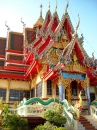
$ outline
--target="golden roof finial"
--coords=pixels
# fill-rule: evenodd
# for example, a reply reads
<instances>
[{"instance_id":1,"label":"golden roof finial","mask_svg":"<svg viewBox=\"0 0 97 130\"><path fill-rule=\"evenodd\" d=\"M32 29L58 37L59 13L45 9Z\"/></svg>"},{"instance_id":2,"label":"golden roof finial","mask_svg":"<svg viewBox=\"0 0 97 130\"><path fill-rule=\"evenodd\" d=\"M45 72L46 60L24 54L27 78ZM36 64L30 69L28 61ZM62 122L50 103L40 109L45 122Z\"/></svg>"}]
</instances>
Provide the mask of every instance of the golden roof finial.
<instances>
[{"instance_id":1,"label":"golden roof finial","mask_svg":"<svg viewBox=\"0 0 97 130\"><path fill-rule=\"evenodd\" d=\"M58 5L56 0L56 2L55 13L57 11L57 7Z\"/></svg>"},{"instance_id":2,"label":"golden roof finial","mask_svg":"<svg viewBox=\"0 0 97 130\"><path fill-rule=\"evenodd\" d=\"M42 17L42 7L43 7L41 3L40 8L40 17Z\"/></svg>"},{"instance_id":3,"label":"golden roof finial","mask_svg":"<svg viewBox=\"0 0 97 130\"><path fill-rule=\"evenodd\" d=\"M69 5L69 1L67 0L66 9L65 8L65 13L67 13L67 9Z\"/></svg>"}]
</instances>

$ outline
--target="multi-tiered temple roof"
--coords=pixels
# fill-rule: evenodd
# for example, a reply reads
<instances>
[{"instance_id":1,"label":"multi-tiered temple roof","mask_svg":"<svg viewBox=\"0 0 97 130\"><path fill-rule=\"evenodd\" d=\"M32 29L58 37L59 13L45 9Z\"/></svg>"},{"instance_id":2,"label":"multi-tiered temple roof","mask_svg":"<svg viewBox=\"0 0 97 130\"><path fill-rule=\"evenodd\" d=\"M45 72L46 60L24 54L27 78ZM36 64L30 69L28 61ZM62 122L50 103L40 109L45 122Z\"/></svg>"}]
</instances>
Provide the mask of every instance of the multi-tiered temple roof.
<instances>
[{"instance_id":1,"label":"multi-tiered temple roof","mask_svg":"<svg viewBox=\"0 0 97 130\"><path fill-rule=\"evenodd\" d=\"M78 36L77 31L80 21L80 18L79 20L75 30L74 29L69 16L68 12L67 11L68 5L67 3L65 12L64 12L61 20L59 19L57 11L57 7L52 15L49 8L46 14L45 20L44 18L43 20L42 13L42 7L41 9L40 16L36 23L34 24L33 28L26 28L24 23L23 26L23 33L15 32L8 31L8 33L7 38L0 38L0 77L3 78L8 78L25 80L29 80L35 76L36 74L40 74L42 78L45 80L49 79L53 79L57 77L61 72L62 71L81 73L83 74L87 73L87 74L90 79L90 84L95 85L97 84L97 61L93 58L90 59L84 49L82 44L83 40L83 35L80 39ZM43 70L41 74L41 70ZM23 23L22 19L21 22Z\"/></svg>"}]
</instances>

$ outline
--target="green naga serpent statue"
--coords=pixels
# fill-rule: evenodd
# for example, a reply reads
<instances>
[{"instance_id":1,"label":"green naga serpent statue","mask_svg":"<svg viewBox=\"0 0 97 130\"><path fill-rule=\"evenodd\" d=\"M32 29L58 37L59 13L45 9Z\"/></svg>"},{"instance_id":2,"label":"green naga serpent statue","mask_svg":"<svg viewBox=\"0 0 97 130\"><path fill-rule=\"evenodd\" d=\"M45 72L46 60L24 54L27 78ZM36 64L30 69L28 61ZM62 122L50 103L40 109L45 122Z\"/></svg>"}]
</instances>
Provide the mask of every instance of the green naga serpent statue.
<instances>
[{"instance_id":1,"label":"green naga serpent statue","mask_svg":"<svg viewBox=\"0 0 97 130\"><path fill-rule=\"evenodd\" d=\"M38 102L43 105L48 105L53 102L57 102L56 103L64 105L64 106L68 112L70 112L73 116L73 118L77 120L81 117L80 116L82 109L82 104L81 91L79 94L79 100L77 100L75 105L74 106L70 106L69 107L68 102L65 98L63 101L59 101L58 99L54 98L52 98L44 102L42 99L35 97L37 98L32 98L28 100L25 102L21 101L18 107L22 106L23 105L28 105L33 103Z\"/></svg>"},{"instance_id":2,"label":"green naga serpent statue","mask_svg":"<svg viewBox=\"0 0 97 130\"><path fill-rule=\"evenodd\" d=\"M77 100L74 106L69 106L67 100L65 98L62 102L66 108L66 110L70 112L71 114L72 112L73 117L75 120L79 120L82 109L82 104L81 91L79 94L79 100Z\"/></svg>"}]
</instances>

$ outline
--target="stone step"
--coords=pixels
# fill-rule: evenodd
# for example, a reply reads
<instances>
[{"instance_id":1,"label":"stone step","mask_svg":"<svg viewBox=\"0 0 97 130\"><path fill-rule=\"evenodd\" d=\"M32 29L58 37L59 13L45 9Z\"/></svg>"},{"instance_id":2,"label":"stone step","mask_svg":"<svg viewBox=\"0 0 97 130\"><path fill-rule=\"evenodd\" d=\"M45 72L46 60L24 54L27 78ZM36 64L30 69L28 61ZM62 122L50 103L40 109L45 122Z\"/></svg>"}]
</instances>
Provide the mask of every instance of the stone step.
<instances>
[{"instance_id":1,"label":"stone step","mask_svg":"<svg viewBox=\"0 0 97 130\"><path fill-rule=\"evenodd\" d=\"M85 128L85 130L97 130L92 124L91 121L90 121L86 118L83 116L81 116L79 120L79 121Z\"/></svg>"}]
</instances>

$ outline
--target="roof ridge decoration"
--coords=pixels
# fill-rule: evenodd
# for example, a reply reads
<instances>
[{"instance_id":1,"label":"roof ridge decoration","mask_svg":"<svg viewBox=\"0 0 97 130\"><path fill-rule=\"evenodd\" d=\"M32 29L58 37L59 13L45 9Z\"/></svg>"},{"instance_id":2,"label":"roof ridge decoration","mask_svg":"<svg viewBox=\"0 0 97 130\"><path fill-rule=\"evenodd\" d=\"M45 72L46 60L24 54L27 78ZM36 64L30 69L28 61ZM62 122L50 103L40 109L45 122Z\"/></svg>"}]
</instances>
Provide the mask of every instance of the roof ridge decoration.
<instances>
[{"instance_id":1,"label":"roof ridge decoration","mask_svg":"<svg viewBox=\"0 0 97 130\"><path fill-rule=\"evenodd\" d=\"M67 11L69 4L68 0L67 1L67 3L65 9L65 14L64 12L60 22L55 31L55 35L58 37L59 36L60 37L61 35L61 38L63 34L64 36L63 30L62 32L62 27L66 18L68 18L70 24L72 29L72 32L74 32L74 28L73 27L69 16ZM56 40L57 40L57 39L56 38Z\"/></svg>"},{"instance_id":2,"label":"roof ridge decoration","mask_svg":"<svg viewBox=\"0 0 97 130\"><path fill-rule=\"evenodd\" d=\"M71 21L70 17L67 11L67 10L69 6L69 1L67 0L67 3L65 9L65 13L64 11L60 24L60 26L61 28L64 22L65 18L68 18L70 24L72 28L73 33L74 31L74 29L72 24Z\"/></svg>"},{"instance_id":3,"label":"roof ridge decoration","mask_svg":"<svg viewBox=\"0 0 97 130\"><path fill-rule=\"evenodd\" d=\"M58 23L60 23L60 20L57 12L56 10L53 14L52 18L48 26L48 28L46 34L47 35L51 34L50 35L53 39L54 37L54 33L52 29L51 28L53 24L55 17L57 18ZM54 31L55 31L55 30L54 29Z\"/></svg>"},{"instance_id":4,"label":"roof ridge decoration","mask_svg":"<svg viewBox=\"0 0 97 130\"><path fill-rule=\"evenodd\" d=\"M23 21L21 16L21 20L20 18L22 25L23 23L23 27L24 29L26 25Z\"/></svg>"},{"instance_id":5,"label":"roof ridge decoration","mask_svg":"<svg viewBox=\"0 0 97 130\"><path fill-rule=\"evenodd\" d=\"M45 31L44 29L48 20L48 16L50 16L50 21L52 17L50 10L50 1L49 3L49 7L47 12L46 15L45 19L41 28L39 32L41 34L37 35L39 36L42 35L40 36L44 35Z\"/></svg>"},{"instance_id":6,"label":"roof ridge decoration","mask_svg":"<svg viewBox=\"0 0 97 130\"><path fill-rule=\"evenodd\" d=\"M66 61L68 61L68 57L70 60L70 55L74 47L75 43L75 42L78 38L77 31L80 24L80 18L78 14L78 23L77 23L75 32L72 34L72 39L70 43L69 42L70 48L68 50L66 57L63 59ZM65 50L68 45L63 49L62 56L63 57Z\"/></svg>"},{"instance_id":7,"label":"roof ridge decoration","mask_svg":"<svg viewBox=\"0 0 97 130\"><path fill-rule=\"evenodd\" d=\"M10 31L10 27L7 25L7 21L5 21L5 25L7 29L7 37L9 32Z\"/></svg>"},{"instance_id":8,"label":"roof ridge decoration","mask_svg":"<svg viewBox=\"0 0 97 130\"><path fill-rule=\"evenodd\" d=\"M77 31L79 27L80 23L80 18L78 13L78 23L76 27L75 35L77 35Z\"/></svg>"},{"instance_id":9,"label":"roof ridge decoration","mask_svg":"<svg viewBox=\"0 0 97 130\"><path fill-rule=\"evenodd\" d=\"M24 56L23 60L25 61L26 57L26 49L28 42L26 38L25 31L25 29L26 25L22 19L22 16L20 20L23 26L23 36L24 34L23 40L23 42L24 40L23 45Z\"/></svg>"}]
</instances>

